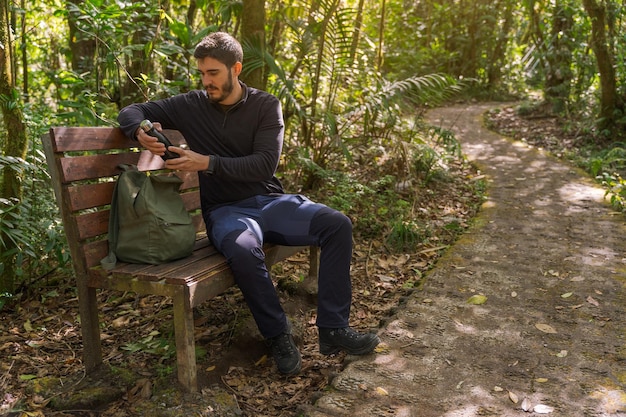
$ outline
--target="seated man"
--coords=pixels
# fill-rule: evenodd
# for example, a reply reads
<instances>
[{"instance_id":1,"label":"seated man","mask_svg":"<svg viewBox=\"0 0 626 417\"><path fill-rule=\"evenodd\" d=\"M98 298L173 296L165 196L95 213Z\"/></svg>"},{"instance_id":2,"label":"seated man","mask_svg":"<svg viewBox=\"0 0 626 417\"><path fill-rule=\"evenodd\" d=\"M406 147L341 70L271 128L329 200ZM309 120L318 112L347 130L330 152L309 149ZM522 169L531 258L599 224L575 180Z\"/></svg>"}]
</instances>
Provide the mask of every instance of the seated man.
<instances>
[{"instance_id":1,"label":"seated man","mask_svg":"<svg viewBox=\"0 0 626 417\"><path fill-rule=\"evenodd\" d=\"M204 89L150 102L130 105L121 110L118 119L121 127L127 136L137 139L141 145L156 155L165 155L165 146L139 128L144 118L161 124L162 128L180 130L186 139L190 149L168 147L180 157L167 160L165 166L171 170L198 171L203 216L211 242L225 256L262 335L266 338L280 373L295 374L301 370L301 355L293 340L290 326L264 262L263 242L294 246L315 245L321 247L318 289L317 325L319 329L319 346L321 354L330 355L342 351L357 355L371 353L380 341L377 335L357 332L349 327L351 296L350 264L352 253L352 223L345 215L324 205L312 202L304 196L286 194L275 175L283 144L284 124L279 100L269 93L248 87L238 79L242 69L243 52L239 42L226 33L218 32L205 37L197 46L194 53Z\"/></svg>"}]
</instances>

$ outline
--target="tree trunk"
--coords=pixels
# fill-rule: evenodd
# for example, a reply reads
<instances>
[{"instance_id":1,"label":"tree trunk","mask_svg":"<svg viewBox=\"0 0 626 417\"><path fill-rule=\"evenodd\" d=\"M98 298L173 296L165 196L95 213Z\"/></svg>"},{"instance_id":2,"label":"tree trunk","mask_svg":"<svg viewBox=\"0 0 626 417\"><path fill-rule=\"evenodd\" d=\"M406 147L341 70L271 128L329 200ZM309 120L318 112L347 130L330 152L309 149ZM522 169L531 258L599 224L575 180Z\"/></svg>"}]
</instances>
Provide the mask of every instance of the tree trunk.
<instances>
[{"instance_id":1,"label":"tree trunk","mask_svg":"<svg viewBox=\"0 0 626 417\"><path fill-rule=\"evenodd\" d=\"M572 47L570 39L574 38L571 32L574 25L572 7L566 0L557 0L554 6L552 14L552 22L549 45L546 56L547 65L546 78L544 90L544 95L546 99L552 106L552 112L557 114L562 113L567 109L571 88L572 72L571 68L572 58Z\"/></svg>"},{"instance_id":2,"label":"tree trunk","mask_svg":"<svg viewBox=\"0 0 626 417\"><path fill-rule=\"evenodd\" d=\"M504 9L499 19L503 22L498 33L494 34L495 38L495 43L487 71L488 85L489 89L494 90L498 88L502 78L502 70L505 65L507 44L509 35L513 25L513 2L509 0L505 0L500 3L495 5L496 10Z\"/></svg>"},{"instance_id":3,"label":"tree trunk","mask_svg":"<svg viewBox=\"0 0 626 417\"><path fill-rule=\"evenodd\" d=\"M363 22L363 18L364 0L359 0L357 8L357 12L350 51L350 65L354 64L354 60L356 59L356 55L358 48L361 33Z\"/></svg>"},{"instance_id":4,"label":"tree trunk","mask_svg":"<svg viewBox=\"0 0 626 417\"><path fill-rule=\"evenodd\" d=\"M29 66L27 48L24 48L21 53L22 61L22 94L24 98L25 102L29 102L29 83L28 70ZM27 32L26 15L22 13L21 18L21 40L23 46L28 44ZM22 10L26 10L25 0L21 0L21 6Z\"/></svg>"},{"instance_id":5,"label":"tree trunk","mask_svg":"<svg viewBox=\"0 0 626 417\"><path fill-rule=\"evenodd\" d=\"M241 29L242 33L242 42L246 42L258 46L261 50L265 51L265 0L243 0L242 25ZM266 79L264 73L266 68L260 67L248 72L247 72L243 81L250 86L263 90L266 88L265 81Z\"/></svg>"},{"instance_id":6,"label":"tree trunk","mask_svg":"<svg viewBox=\"0 0 626 417\"><path fill-rule=\"evenodd\" d=\"M78 73L92 72L94 65L94 60L96 48L96 40L81 31L78 25L78 15L72 11L72 5L77 6L83 5L83 0L67 0L66 6L68 10L69 44L71 52L72 64L72 69Z\"/></svg>"},{"instance_id":7,"label":"tree trunk","mask_svg":"<svg viewBox=\"0 0 626 417\"><path fill-rule=\"evenodd\" d=\"M386 4L386 0L381 0L381 8L379 25L378 29L379 41L377 52L376 66L377 70L381 71L384 61L384 38L385 24Z\"/></svg>"},{"instance_id":8,"label":"tree trunk","mask_svg":"<svg viewBox=\"0 0 626 417\"><path fill-rule=\"evenodd\" d=\"M609 49L606 30L606 9L604 5L599 3L595 0L583 0L584 7L591 20L592 26L592 39L591 43L596 59L600 78L601 90L599 119L598 124L601 129L606 129L614 126L615 111L618 107L618 100L617 87L614 63L614 58Z\"/></svg>"},{"instance_id":9,"label":"tree trunk","mask_svg":"<svg viewBox=\"0 0 626 417\"><path fill-rule=\"evenodd\" d=\"M130 56L126 56L127 61L126 74L120 81L119 92L115 91L108 91L111 101L115 101L120 109L132 103L145 101L148 99L141 87L135 80L142 74L152 74L153 70L153 60L150 55L152 50L145 47L158 36L159 26L159 14L152 17L145 12L138 15L134 22L137 29L132 34L131 44L145 46L141 49L133 49ZM145 0L134 0L133 3L138 3L143 4ZM156 34L148 28L155 28Z\"/></svg>"},{"instance_id":10,"label":"tree trunk","mask_svg":"<svg viewBox=\"0 0 626 417\"><path fill-rule=\"evenodd\" d=\"M25 158L28 145L25 127L23 121L20 103L16 103L19 96L15 88L15 82L12 76L13 60L11 53L11 27L8 19L10 7L9 0L0 0L0 95L9 101L2 106L2 112L6 137L5 146L3 150L3 155L21 158ZM8 166L2 171L2 182L0 192L0 198L15 201L22 201L22 181L16 170ZM8 256L2 260L6 263L0 274L0 293L7 292L11 293L14 289L15 282L16 260L15 256ZM16 248L13 242L5 235L0 234L0 242L4 242L4 247L0 246L0 250L4 253L12 253Z\"/></svg>"}]
</instances>

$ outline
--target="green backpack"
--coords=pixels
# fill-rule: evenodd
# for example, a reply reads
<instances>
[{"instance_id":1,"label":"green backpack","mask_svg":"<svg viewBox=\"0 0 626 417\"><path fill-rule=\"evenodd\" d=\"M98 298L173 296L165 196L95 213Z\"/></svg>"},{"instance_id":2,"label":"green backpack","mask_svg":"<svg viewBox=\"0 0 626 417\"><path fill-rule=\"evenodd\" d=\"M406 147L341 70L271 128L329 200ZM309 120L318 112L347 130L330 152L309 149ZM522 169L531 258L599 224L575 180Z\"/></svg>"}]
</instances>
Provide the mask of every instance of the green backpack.
<instances>
[{"instance_id":1,"label":"green backpack","mask_svg":"<svg viewBox=\"0 0 626 417\"><path fill-rule=\"evenodd\" d=\"M182 180L174 175L150 175L137 170L135 166L119 165L124 170L118 177L114 190L111 205L108 236L109 255L100 261L104 269L113 269L117 260L130 263L153 264L160 264L188 256L192 253L196 236L196 232L190 216L184 206L179 190Z\"/></svg>"}]
</instances>

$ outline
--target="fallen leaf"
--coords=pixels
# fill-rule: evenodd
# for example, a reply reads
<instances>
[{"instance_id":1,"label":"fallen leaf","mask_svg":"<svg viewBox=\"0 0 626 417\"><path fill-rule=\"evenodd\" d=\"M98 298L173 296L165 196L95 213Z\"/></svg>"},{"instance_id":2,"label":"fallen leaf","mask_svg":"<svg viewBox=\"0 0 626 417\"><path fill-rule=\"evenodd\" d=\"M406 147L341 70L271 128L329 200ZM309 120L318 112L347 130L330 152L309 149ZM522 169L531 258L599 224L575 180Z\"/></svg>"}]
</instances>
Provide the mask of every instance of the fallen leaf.
<instances>
[{"instance_id":1,"label":"fallen leaf","mask_svg":"<svg viewBox=\"0 0 626 417\"><path fill-rule=\"evenodd\" d=\"M567 356L568 355L568 351L566 350L561 350L560 352L556 354L556 356L562 358Z\"/></svg>"},{"instance_id":2,"label":"fallen leaf","mask_svg":"<svg viewBox=\"0 0 626 417\"><path fill-rule=\"evenodd\" d=\"M586 300L589 303L597 307L599 306L598 300L597 302L593 297L589 296L588 296Z\"/></svg>"},{"instance_id":3,"label":"fallen leaf","mask_svg":"<svg viewBox=\"0 0 626 417\"><path fill-rule=\"evenodd\" d=\"M33 328L30 320L27 320L24 324L23 326L26 331L28 332L32 332L33 330Z\"/></svg>"},{"instance_id":4,"label":"fallen leaf","mask_svg":"<svg viewBox=\"0 0 626 417\"><path fill-rule=\"evenodd\" d=\"M112 323L113 327L118 328L124 327L128 325L131 321L131 317L127 316L120 316L112 321Z\"/></svg>"},{"instance_id":5,"label":"fallen leaf","mask_svg":"<svg viewBox=\"0 0 626 417\"><path fill-rule=\"evenodd\" d=\"M561 298L568 298L572 296L573 294L572 292L568 292L563 294L562 293Z\"/></svg>"},{"instance_id":6,"label":"fallen leaf","mask_svg":"<svg viewBox=\"0 0 626 417\"><path fill-rule=\"evenodd\" d=\"M510 391L508 392L509 398L513 403L517 404L519 400L517 395L514 393Z\"/></svg>"},{"instance_id":7,"label":"fallen leaf","mask_svg":"<svg viewBox=\"0 0 626 417\"><path fill-rule=\"evenodd\" d=\"M146 378L140 378L136 383L134 387L129 390L129 397L137 397L143 399L150 399L152 395L152 384L150 380Z\"/></svg>"},{"instance_id":8,"label":"fallen leaf","mask_svg":"<svg viewBox=\"0 0 626 417\"><path fill-rule=\"evenodd\" d=\"M495 386L493 390L496 392L502 392L504 389L503 388L499 386Z\"/></svg>"},{"instance_id":9,"label":"fallen leaf","mask_svg":"<svg viewBox=\"0 0 626 417\"><path fill-rule=\"evenodd\" d=\"M481 294L477 294L472 296L467 300L467 303L475 305L480 305L484 304L487 300L487 297Z\"/></svg>"},{"instance_id":10,"label":"fallen leaf","mask_svg":"<svg viewBox=\"0 0 626 417\"><path fill-rule=\"evenodd\" d=\"M554 411L554 409L553 407L541 404L537 404L533 409L534 412L540 414L546 414L550 413Z\"/></svg>"},{"instance_id":11,"label":"fallen leaf","mask_svg":"<svg viewBox=\"0 0 626 417\"><path fill-rule=\"evenodd\" d=\"M539 323L534 326L537 328L537 329L545 333L553 334L557 333L556 329L555 329L551 326L547 324L541 323Z\"/></svg>"},{"instance_id":12,"label":"fallen leaf","mask_svg":"<svg viewBox=\"0 0 626 417\"><path fill-rule=\"evenodd\" d=\"M376 391L376 393L382 396L388 396L389 394L387 390L381 387L377 387L375 391Z\"/></svg>"},{"instance_id":13,"label":"fallen leaf","mask_svg":"<svg viewBox=\"0 0 626 417\"><path fill-rule=\"evenodd\" d=\"M523 399L521 406L522 410L527 412L528 411L531 409L531 401L526 398Z\"/></svg>"},{"instance_id":14,"label":"fallen leaf","mask_svg":"<svg viewBox=\"0 0 626 417\"><path fill-rule=\"evenodd\" d=\"M546 378L536 378L535 381L539 383L544 383L548 381L548 379Z\"/></svg>"},{"instance_id":15,"label":"fallen leaf","mask_svg":"<svg viewBox=\"0 0 626 417\"><path fill-rule=\"evenodd\" d=\"M384 275L380 274L377 275L377 276L380 281L387 283L391 283L397 281L397 278Z\"/></svg>"}]
</instances>

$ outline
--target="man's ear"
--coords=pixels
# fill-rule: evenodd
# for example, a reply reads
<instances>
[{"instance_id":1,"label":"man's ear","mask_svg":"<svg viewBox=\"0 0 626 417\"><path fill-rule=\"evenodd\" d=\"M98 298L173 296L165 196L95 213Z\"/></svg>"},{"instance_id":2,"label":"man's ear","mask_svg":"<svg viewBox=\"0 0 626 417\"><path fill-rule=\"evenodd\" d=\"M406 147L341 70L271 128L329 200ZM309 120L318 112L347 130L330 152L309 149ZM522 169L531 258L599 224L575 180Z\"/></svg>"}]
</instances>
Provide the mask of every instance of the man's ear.
<instances>
[{"instance_id":1,"label":"man's ear","mask_svg":"<svg viewBox=\"0 0 626 417\"><path fill-rule=\"evenodd\" d=\"M238 77L240 74L242 70L242 66L243 67L241 62L236 62L233 66L232 68L234 75Z\"/></svg>"}]
</instances>

